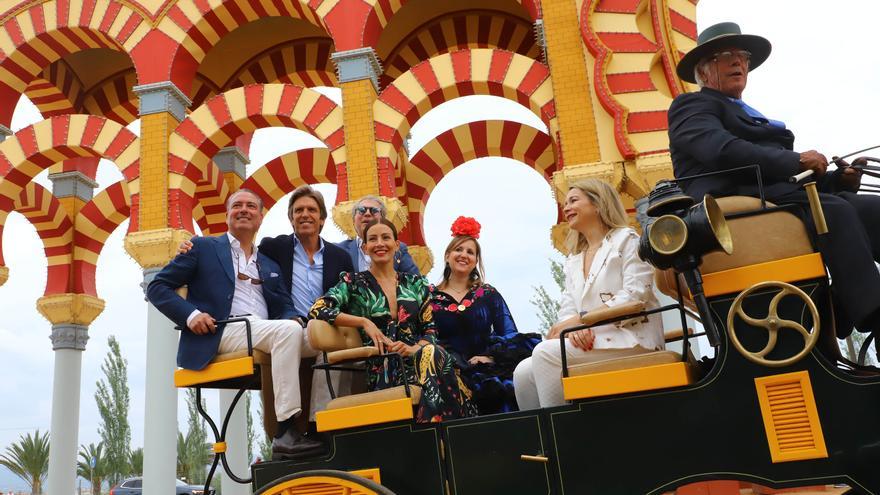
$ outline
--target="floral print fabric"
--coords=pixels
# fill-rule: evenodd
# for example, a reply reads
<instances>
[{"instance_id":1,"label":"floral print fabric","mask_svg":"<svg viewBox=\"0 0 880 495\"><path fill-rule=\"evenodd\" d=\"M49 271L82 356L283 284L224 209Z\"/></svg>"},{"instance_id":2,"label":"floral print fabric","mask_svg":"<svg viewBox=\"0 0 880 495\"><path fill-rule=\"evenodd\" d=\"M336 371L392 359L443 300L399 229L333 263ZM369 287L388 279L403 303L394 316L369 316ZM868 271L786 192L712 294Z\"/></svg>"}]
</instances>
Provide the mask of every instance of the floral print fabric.
<instances>
[{"instance_id":1,"label":"floral print fabric","mask_svg":"<svg viewBox=\"0 0 880 495\"><path fill-rule=\"evenodd\" d=\"M431 422L475 415L476 409L471 400L471 393L461 380L454 360L436 341L436 332L430 300L429 285L423 277L398 272L397 291L397 314L392 316L388 301L379 284L370 271L355 273L342 273L340 282L315 302L310 311L309 317L334 323L337 316L342 313L369 318L389 339L413 346L422 340L430 342L410 358L403 358L403 369L395 359L370 360L367 371L368 389L372 391L402 385L404 381L421 386L422 393L416 416L418 422ZM374 345L373 341L361 330L361 337L365 347Z\"/></svg>"}]
</instances>

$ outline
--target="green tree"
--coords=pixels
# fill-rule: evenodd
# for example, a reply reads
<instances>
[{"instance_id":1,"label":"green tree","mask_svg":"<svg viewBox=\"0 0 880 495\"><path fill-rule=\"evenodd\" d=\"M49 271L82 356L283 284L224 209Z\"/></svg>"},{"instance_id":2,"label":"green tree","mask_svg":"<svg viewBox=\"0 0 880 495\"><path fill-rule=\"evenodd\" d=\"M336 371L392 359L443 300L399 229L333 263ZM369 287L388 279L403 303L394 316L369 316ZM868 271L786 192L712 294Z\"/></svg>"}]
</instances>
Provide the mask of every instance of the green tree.
<instances>
[{"instance_id":1,"label":"green tree","mask_svg":"<svg viewBox=\"0 0 880 495\"><path fill-rule=\"evenodd\" d=\"M20 437L18 442L7 447L5 453L0 455L0 465L4 466L15 475L31 485L31 495L40 495L42 491L42 483L48 472L49 454L49 431L42 435L38 429L33 436L29 433Z\"/></svg>"},{"instance_id":2,"label":"green tree","mask_svg":"<svg viewBox=\"0 0 880 495\"><path fill-rule=\"evenodd\" d=\"M258 445L260 457L263 462L272 460L272 440L264 431L261 437L262 439ZM263 424L264 420L263 402L259 400L258 405L260 423Z\"/></svg>"},{"instance_id":3,"label":"green tree","mask_svg":"<svg viewBox=\"0 0 880 495\"><path fill-rule=\"evenodd\" d=\"M112 485L117 483L130 473L129 461L130 457L131 429L128 421L129 403L129 390L127 380L127 361L122 357L119 344L115 337L111 335L108 339L109 351L100 369L104 372L105 378L97 382L97 389L95 396L101 420L99 427L99 434L103 442L108 465L107 481Z\"/></svg>"},{"instance_id":4,"label":"green tree","mask_svg":"<svg viewBox=\"0 0 880 495\"><path fill-rule=\"evenodd\" d=\"M131 474L137 476L143 476L143 467L144 455L143 448L141 447L131 451L130 456L130 462Z\"/></svg>"},{"instance_id":5,"label":"green tree","mask_svg":"<svg viewBox=\"0 0 880 495\"><path fill-rule=\"evenodd\" d=\"M245 402L244 406L245 408L247 425L246 429L247 445L248 464L253 464L253 446L254 430L252 410L252 394L250 390L245 393Z\"/></svg>"},{"instance_id":6,"label":"green tree","mask_svg":"<svg viewBox=\"0 0 880 495\"><path fill-rule=\"evenodd\" d=\"M535 292L530 301L538 310L537 315L539 319L539 329L542 334L546 334L550 327L557 322L557 317L560 306L560 296L552 297L542 285L537 287L532 286ZM551 274L560 292L564 289L564 280L563 263L550 259L550 264Z\"/></svg>"},{"instance_id":7,"label":"green tree","mask_svg":"<svg viewBox=\"0 0 880 495\"><path fill-rule=\"evenodd\" d=\"M109 467L103 443L99 442L98 444L81 445L78 456L77 467L77 475L90 481L93 495L100 495L102 483L107 476ZM92 459L94 459L94 466L92 466Z\"/></svg>"},{"instance_id":8,"label":"green tree","mask_svg":"<svg viewBox=\"0 0 880 495\"><path fill-rule=\"evenodd\" d=\"M186 389L186 400L188 411L188 430L186 436L179 432L178 441L178 477L185 477L187 482L191 484L199 484L204 483L206 476L206 466L212 459L211 445L207 443L207 434L205 422L198 412L196 397L196 391L192 389Z\"/></svg>"}]
</instances>

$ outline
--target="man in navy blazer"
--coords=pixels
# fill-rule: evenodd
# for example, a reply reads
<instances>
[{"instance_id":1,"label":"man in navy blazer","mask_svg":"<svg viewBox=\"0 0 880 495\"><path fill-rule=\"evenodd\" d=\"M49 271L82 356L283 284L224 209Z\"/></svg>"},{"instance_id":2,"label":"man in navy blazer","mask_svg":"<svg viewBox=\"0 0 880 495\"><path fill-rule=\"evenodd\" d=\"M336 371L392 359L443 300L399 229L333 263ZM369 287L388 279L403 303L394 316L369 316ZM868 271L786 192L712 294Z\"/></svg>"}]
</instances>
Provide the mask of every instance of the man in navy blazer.
<instances>
[{"instance_id":1,"label":"man in navy blazer","mask_svg":"<svg viewBox=\"0 0 880 495\"><path fill-rule=\"evenodd\" d=\"M363 243L359 235L364 227L377 218L386 218L386 208L383 202L376 196L369 195L361 198L355 205L352 211L353 223L357 234L355 238L342 241L337 245L349 252L354 268L358 271L368 270L370 262L369 257L360 249ZM405 243L400 242L400 247L395 256L395 271L421 275L411 256Z\"/></svg>"},{"instance_id":2,"label":"man in navy blazer","mask_svg":"<svg viewBox=\"0 0 880 495\"><path fill-rule=\"evenodd\" d=\"M240 322L223 325L215 322L236 316L246 316L250 319L253 348L272 354L273 384L276 416L279 422L278 433L273 442L273 454L300 456L321 453L323 444L303 437L292 427L294 418L302 411L298 375L300 358L317 354L307 344L302 325L293 320L295 313L290 294L285 285L279 265L254 247L253 239L262 221L262 201L254 192L243 189L232 194L227 201L227 217L228 233L217 236L194 238L189 251L176 257L158 273L147 289L147 297L155 307L182 328L178 351L178 365L188 369L203 369L219 353L227 353L247 348L245 324ZM182 286L189 287L185 299L175 291Z\"/></svg>"},{"instance_id":3,"label":"man in navy blazer","mask_svg":"<svg viewBox=\"0 0 880 495\"><path fill-rule=\"evenodd\" d=\"M726 22L714 25L700 33L697 46L683 57L676 70L683 80L701 85L700 92L682 94L675 98L668 112L670 150L676 178L758 164L766 198L777 204L795 204L805 222L812 224L806 194L798 184L789 182L788 178L809 169L822 192L820 196L830 233L817 243L833 279L833 288L838 301L837 328L839 337L848 336L854 323L862 331L880 331L880 277L873 261L880 260L880 197L856 194L860 184L860 172L847 166L826 174L828 163L824 156L815 150L793 152L794 135L783 123L766 117L741 99L749 74L767 59L771 50L770 42L759 36L741 34L738 24ZM750 170L680 182L684 191L699 201L706 194L717 196L739 195L758 196L755 174Z\"/></svg>"}]
</instances>

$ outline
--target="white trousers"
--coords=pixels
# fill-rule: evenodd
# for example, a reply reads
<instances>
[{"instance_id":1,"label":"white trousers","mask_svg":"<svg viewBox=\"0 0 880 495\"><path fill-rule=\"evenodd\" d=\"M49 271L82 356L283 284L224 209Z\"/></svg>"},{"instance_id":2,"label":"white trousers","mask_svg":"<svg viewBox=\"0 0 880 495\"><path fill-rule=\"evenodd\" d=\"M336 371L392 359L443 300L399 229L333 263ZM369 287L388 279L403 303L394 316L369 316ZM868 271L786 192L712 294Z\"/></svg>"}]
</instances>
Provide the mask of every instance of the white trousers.
<instances>
[{"instance_id":1,"label":"white trousers","mask_svg":"<svg viewBox=\"0 0 880 495\"><path fill-rule=\"evenodd\" d=\"M301 412L302 408L299 374L301 358L314 356L318 353L311 348L306 337L306 333L300 324L292 320L263 320L255 318L249 318L251 329L253 348L271 355L273 385L275 400L275 413L278 421L283 421ZM244 322L235 322L226 325L218 349L218 353L227 353L247 349L246 328Z\"/></svg>"},{"instance_id":2,"label":"white trousers","mask_svg":"<svg viewBox=\"0 0 880 495\"><path fill-rule=\"evenodd\" d=\"M520 362L513 374L515 394L519 409L524 410L557 406L565 403L562 387L562 368L560 344L559 339L550 339L539 343L533 350L532 356ZM650 351L639 346L628 348L596 349L584 351L566 342L567 363L571 365L602 361L643 353Z\"/></svg>"}]
</instances>

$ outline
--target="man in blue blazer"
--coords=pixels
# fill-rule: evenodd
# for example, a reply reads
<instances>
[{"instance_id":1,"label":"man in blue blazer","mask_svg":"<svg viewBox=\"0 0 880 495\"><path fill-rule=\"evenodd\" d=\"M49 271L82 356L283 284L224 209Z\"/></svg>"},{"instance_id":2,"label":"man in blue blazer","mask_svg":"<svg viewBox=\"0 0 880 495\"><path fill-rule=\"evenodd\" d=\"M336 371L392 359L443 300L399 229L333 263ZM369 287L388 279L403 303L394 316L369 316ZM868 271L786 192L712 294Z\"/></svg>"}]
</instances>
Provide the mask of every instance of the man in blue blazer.
<instances>
[{"instance_id":1,"label":"man in blue blazer","mask_svg":"<svg viewBox=\"0 0 880 495\"><path fill-rule=\"evenodd\" d=\"M278 433L273 441L273 453L280 456L308 456L324 451L321 443L302 437L292 425L295 417L302 412L298 372L301 357L317 354L307 344L302 325L293 320L295 311L278 264L254 247L253 239L262 221L262 201L254 192L243 189L232 194L227 201L227 217L228 233L217 236L194 238L189 251L176 257L158 273L147 289L147 297L155 307L182 328L178 351L178 366L189 369L203 369L219 353L227 353L248 348L244 322L221 325L215 321L237 316L247 316L250 321L253 347L271 354L276 416L279 422ZM185 300L175 291L182 286L189 287Z\"/></svg>"},{"instance_id":2,"label":"man in blue blazer","mask_svg":"<svg viewBox=\"0 0 880 495\"><path fill-rule=\"evenodd\" d=\"M880 277L873 261L880 260L880 197L859 194L860 172L847 166L826 174L828 163L824 155L814 150L793 152L794 135L783 123L766 117L741 99L749 74L767 59L771 50L770 42L759 36L741 34L738 24L727 22L711 26L698 35L698 45L683 57L677 67L678 77L701 86L700 92L682 94L675 98L668 112L670 150L676 178L758 164L766 198L777 204L795 204L805 223L812 224L807 195L798 184L789 182L789 177L810 169L821 191L820 198L830 230L829 234L816 242L832 277L834 293L840 304L836 305L838 337L848 336L854 323L862 331L880 331ZM759 196L754 171L709 176L682 182L683 191L700 201L706 193L716 196L740 195ZM805 101L807 107L814 103Z\"/></svg>"},{"instance_id":3,"label":"man in blue blazer","mask_svg":"<svg viewBox=\"0 0 880 495\"><path fill-rule=\"evenodd\" d=\"M386 217L386 208L383 202L376 196L369 195L361 198L355 205L352 212L353 222L357 234L354 239L344 240L337 245L349 253L354 266L357 271L364 271L368 269L370 262L369 257L360 249L363 243L360 237L363 228L375 219ZM421 275L412 258L405 243L400 242L400 247L395 256L395 269L399 272L410 273L416 275Z\"/></svg>"}]
</instances>

